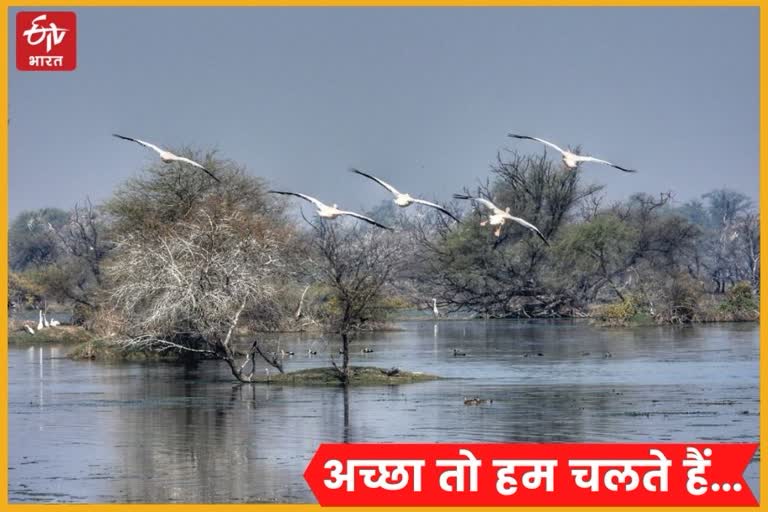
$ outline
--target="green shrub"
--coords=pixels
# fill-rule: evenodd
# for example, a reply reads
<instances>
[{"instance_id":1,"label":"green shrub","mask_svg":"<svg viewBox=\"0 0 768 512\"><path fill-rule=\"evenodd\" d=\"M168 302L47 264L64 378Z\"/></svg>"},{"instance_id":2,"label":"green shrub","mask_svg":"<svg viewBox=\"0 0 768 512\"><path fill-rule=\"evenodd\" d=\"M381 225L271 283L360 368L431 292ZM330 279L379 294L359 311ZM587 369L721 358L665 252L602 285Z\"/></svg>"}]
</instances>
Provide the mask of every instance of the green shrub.
<instances>
[{"instance_id":1,"label":"green shrub","mask_svg":"<svg viewBox=\"0 0 768 512\"><path fill-rule=\"evenodd\" d=\"M702 284L686 273L679 273L666 283L662 285L659 309L656 319L658 323L685 324L700 320L700 305L704 291Z\"/></svg>"},{"instance_id":2,"label":"green shrub","mask_svg":"<svg viewBox=\"0 0 768 512\"><path fill-rule=\"evenodd\" d=\"M750 283L742 281L735 284L726 294L726 298L718 305L721 311L730 315L736 320L742 320L755 319L758 314L758 305L754 297Z\"/></svg>"},{"instance_id":3,"label":"green shrub","mask_svg":"<svg viewBox=\"0 0 768 512\"><path fill-rule=\"evenodd\" d=\"M598 306L594 311L593 316L601 321L611 325L624 325L633 319L638 312L638 308L635 299L630 295L623 300Z\"/></svg>"}]
</instances>

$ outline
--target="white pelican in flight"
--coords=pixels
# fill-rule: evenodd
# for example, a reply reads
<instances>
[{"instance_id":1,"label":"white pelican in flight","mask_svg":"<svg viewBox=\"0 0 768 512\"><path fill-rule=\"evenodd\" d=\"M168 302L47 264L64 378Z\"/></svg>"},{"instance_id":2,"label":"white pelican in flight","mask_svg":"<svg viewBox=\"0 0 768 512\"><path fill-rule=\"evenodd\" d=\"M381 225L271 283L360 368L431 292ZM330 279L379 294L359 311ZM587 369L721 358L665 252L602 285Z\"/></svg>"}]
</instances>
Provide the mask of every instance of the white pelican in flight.
<instances>
[{"instance_id":1,"label":"white pelican in flight","mask_svg":"<svg viewBox=\"0 0 768 512\"><path fill-rule=\"evenodd\" d=\"M220 183L220 179L202 165L188 158L182 157L168 151L164 150L153 144L139 139L128 137L117 134L113 134L113 136L124 140L135 142L143 146L153 150L158 153L163 162L168 163L175 161L186 163L198 168L205 172L216 181Z\"/></svg>"},{"instance_id":2,"label":"white pelican in flight","mask_svg":"<svg viewBox=\"0 0 768 512\"><path fill-rule=\"evenodd\" d=\"M387 183L382 180L364 172L354 168L353 167L350 171L370 179L374 181L386 189L393 194L395 204L400 207L407 207L415 203L420 204L434 208L454 219L457 223L461 221L456 217L443 207L437 204L421 199L413 197L406 193L402 193Z\"/></svg>"},{"instance_id":3,"label":"white pelican in flight","mask_svg":"<svg viewBox=\"0 0 768 512\"><path fill-rule=\"evenodd\" d=\"M496 237L500 237L501 229L507 219L519 224L532 231L543 240L546 245L550 245L548 241L536 226L521 218L513 216L509 213L510 208L508 207L503 211L490 201L484 198L468 196L469 195L454 194L454 198L464 200L471 200L481 204L491 210L492 213L487 221L482 221L481 226L488 224L492 226L498 226L494 233Z\"/></svg>"},{"instance_id":4,"label":"white pelican in flight","mask_svg":"<svg viewBox=\"0 0 768 512\"><path fill-rule=\"evenodd\" d=\"M349 216L354 217L386 230L391 230L392 228L387 227L366 216L353 212L338 209L336 204L329 206L323 203L317 199L307 195L299 193L280 191L270 190L269 193L288 195L299 197L314 204L317 209L318 216L329 219L334 219L341 216Z\"/></svg>"},{"instance_id":5,"label":"white pelican in flight","mask_svg":"<svg viewBox=\"0 0 768 512\"><path fill-rule=\"evenodd\" d=\"M570 169L576 169L582 162L591 162L605 164L625 172L632 173L637 172L636 170L625 168L605 160L586 155L581 155L565 150L550 142L540 138L522 135L512 134L508 134L509 137L520 139L534 140L544 144L554 149L562 154L563 161L566 167Z\"/></svg>"}]
</instances>

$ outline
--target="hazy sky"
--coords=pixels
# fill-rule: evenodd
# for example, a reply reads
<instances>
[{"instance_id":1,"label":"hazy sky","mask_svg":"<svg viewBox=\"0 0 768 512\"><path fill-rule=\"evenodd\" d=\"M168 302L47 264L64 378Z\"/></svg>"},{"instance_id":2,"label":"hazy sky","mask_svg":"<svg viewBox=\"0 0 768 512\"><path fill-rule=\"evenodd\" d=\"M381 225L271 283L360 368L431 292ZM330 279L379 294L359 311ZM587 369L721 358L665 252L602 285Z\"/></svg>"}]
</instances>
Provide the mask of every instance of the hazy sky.
<instances>
[{"instance_id":1,"label":"hazy sky","mask_svg":"<svg viewBox=\"0 0 768 512\"><path fill-rule=\"evenodd\" d=\"M545 137L563 146L581 144L585 152L641 170L632 176L597 164L583 167L585 179L606 185L608 198L621 199L635 192L674 191L681 202L724 185L758 198L758 8L508 8L420 9L338 8L246 9L78 8L78 66L75 72L36 73L15 71L15 9L10 9L9 138L9 214L45 206L69 207L86 196L98 202L109 196L115 186L147 164L153 155L139 146L112 138L113 131L170 146L186 144L219 149L223 155L246 164L251 173L267 178L272 186L306 193L351 208L369 207L387 197L386 191L345 171L350 165L366 169L403 190L440 200L486 176L498 150L505 147L538 154L544 149L534 142L507 139L509 131Z\"/></svg>"}]
</instances>

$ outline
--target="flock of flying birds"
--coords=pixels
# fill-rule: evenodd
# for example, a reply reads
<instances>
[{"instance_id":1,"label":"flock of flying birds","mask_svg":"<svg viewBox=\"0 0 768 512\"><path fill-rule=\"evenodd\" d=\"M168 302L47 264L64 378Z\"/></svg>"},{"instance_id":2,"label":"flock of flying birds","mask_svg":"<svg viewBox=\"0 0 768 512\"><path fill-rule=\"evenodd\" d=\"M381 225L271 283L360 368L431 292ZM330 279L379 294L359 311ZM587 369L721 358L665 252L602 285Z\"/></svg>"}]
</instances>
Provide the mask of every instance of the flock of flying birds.
<instances>
[{"instance_id":1,"label":"flock of flying birds","mask_svg":"<svg viewBox=\"0 0 768 512\"><path fill-rule=\"evenodd\" d=\"M489 225L497 227L493 234L499 238L503 225L508 221L514 222L533 232L549 246L547 239L536 226L524 219L511 215L509 207L501 209L488 199L462 194L454 194L454 199L469 200L483 206L489 210L488 218L480 223L481 226ZM353 217L383 229L392 229L367 216L351 211L339 209L336 204L328 205L313 197L302 193L286 191L269 190L269 193L294 196L298 197L313 204L320 218L333 219L343 216ZM507 134L512 138L537 141L559 152L567 169L576 170L583 163L595 163L607 165L628 173L633 173L637 171L620 166L606 160L579 154L563 149L555 144L543 139L525 135ZM353 168L352 172L374 181L387 190L394 196L393 200L396 205L404 208L414 204L418 204L433 208L448 216L458 223L460 220L445 208L435 203L411 196L410 194L401 192L393 186L374 176ZM179 162L193 166L203 171L216 181L221 182L211 171L201 164L190 159L176 155L153 144L139 139L113 134L117 138L137 143L156 152L164 163Z\"/></svg>"}]
</instances>

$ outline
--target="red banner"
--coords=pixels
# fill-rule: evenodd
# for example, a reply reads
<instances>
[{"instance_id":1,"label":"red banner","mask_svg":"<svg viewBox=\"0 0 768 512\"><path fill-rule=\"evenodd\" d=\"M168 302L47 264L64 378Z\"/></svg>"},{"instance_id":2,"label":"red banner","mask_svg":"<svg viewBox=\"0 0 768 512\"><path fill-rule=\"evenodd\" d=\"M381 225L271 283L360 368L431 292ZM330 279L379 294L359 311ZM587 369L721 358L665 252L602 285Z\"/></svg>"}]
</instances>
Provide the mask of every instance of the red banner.
<instances>
[{"instance_id":1,"label":"red banner","mask_svg":"<svg viewBox=\"0 0 768 512\"><path fill-rule=\"evenodd\" d=\"M77 25L75 12L69 11L19 11L16 15L16 66L19 71L70 71L75 69L77 59L76 44Z\"/></svg>"},{"instance_id":2,"label":"red banner","mask_svg":"<svg viewBox=\"0 0 768 512\"><path fill-rule=\"evenodd\" d=\"M305 471L304 476L320 504L330 506L366 506L418 505L429 506L589 505L676 506L754 506L759 504L741 475L757 447L756 443L724 443L690 444L645 443L641 444L321 444Z\"/></svg>"}]
</instances>

